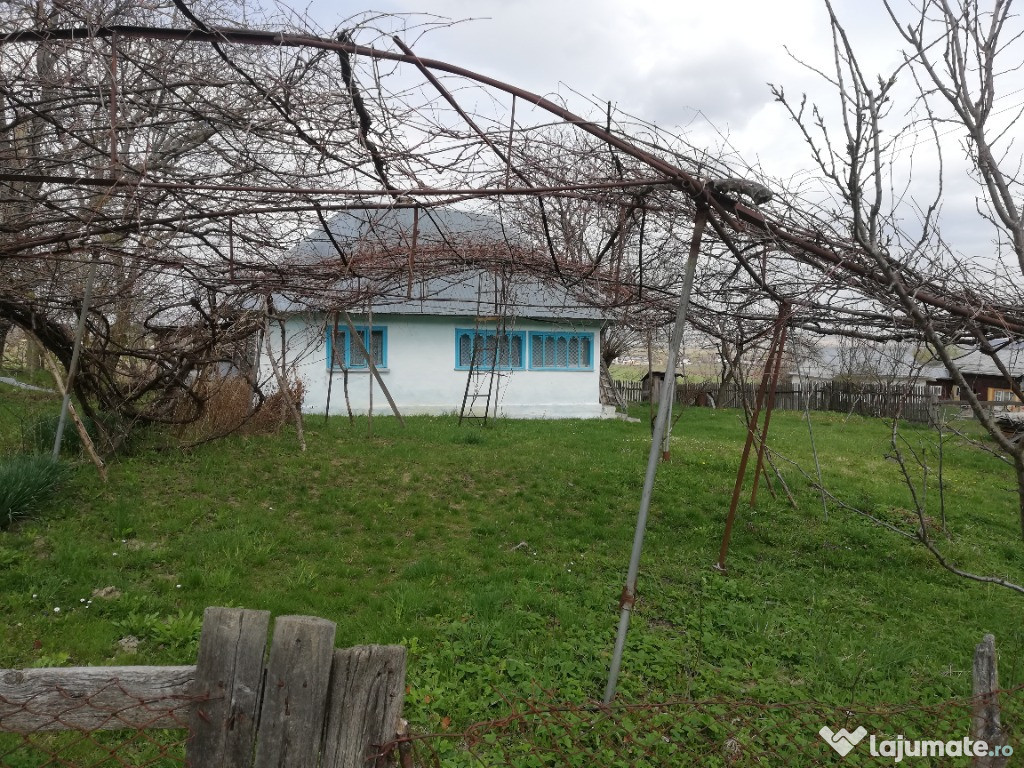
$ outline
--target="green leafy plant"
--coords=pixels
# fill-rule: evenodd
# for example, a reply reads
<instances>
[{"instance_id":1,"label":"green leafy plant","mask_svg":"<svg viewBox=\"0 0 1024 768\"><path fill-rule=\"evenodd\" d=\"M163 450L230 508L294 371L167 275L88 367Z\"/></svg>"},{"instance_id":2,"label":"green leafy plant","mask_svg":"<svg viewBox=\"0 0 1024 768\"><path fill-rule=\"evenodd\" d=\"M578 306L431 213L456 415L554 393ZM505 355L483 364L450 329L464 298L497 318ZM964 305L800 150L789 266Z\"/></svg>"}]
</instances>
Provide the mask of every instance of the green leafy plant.
<instances>
[{"instance_id":1,"label":"green leafy plant","mask_svg":"<svg viewBox=\"0 0 1024 768\"><path fill-rule=\"evenodd\" d=\"M133 610L127 616L112 622L121 634L133 636L141 641L150 642L176 650L192 651L197 646L202 624L202 617L194 612L180 610L176 613L162 617L159 612L148 612L140 610Z\"/></svg>"},{"instance_id":2,"label":"green leafy plant","mask_svg":"<svg viewBox=\"0 0 1024 768\"><path fill-rule=\"evenodd\" d=\"M17 519L24 517L41 508L56 492L67 473L65 466L47 456L37 455L22 455L0 460L0 529L6 528Z\"/></svg>"},{"instance_id":3,"label":"green leafy plant","mask_svg":"<svg viewBox=\"0 0 1024 768\"><path fill-rule=\"evenodd\" d=\"M30 667L37 668L58 667L67 665L71 658L70 654L65 651L56 651L58 652L44 653L31 663Z\"/></svg>"},{"instance_id":4,"label":"green leafy plant","mask_svg":"<svg viewBox=\"0 0 1024 768\"><path fill-rule=\"evenodd\" d=\"M23 556L21 552L10 547L0 545L0 569L12 568L22 562Z\"/></svg>"},{"instance_id":5,"label":"green leafy plant","mask_svg":"<svg viewBox=\"0 0 1024 768\"><path fill-rule=\"evenodd\" d=\"M176 649L194 649L198 644L202 623L202 617L190 611L180 611L176 614L168 616L154 626L153 633L153 638L160 643Z\"/></svg>"},{"instance_id":6,"label":"green leafy plant","mask_svg":"<svg viewBox=\"0 0 1024 768\"><path fill-rule=\"evenodd\" d=\"M159 612L146 612L133 610L126 616L113 622L115 627L123 634L135 636L141 640L156 637L161 620Z\"/></svg>"}]
</instances>

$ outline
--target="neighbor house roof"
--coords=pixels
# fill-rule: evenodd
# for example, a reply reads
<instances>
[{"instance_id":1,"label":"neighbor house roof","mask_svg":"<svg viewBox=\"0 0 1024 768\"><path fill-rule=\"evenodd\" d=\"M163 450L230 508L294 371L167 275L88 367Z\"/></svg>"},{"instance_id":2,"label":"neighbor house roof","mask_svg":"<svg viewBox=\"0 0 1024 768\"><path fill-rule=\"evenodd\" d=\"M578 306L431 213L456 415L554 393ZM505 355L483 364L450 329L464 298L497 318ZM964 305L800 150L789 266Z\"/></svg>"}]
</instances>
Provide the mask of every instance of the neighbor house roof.
<instances>
[{"instance_id":1,"label":"neighbor house roof","mask_svg":"<svg viewBox=\"0 0 1024 768\"><path fill-rule=\"evenodd\" d=\"M277 312L328 311L341 307L355 312L371 303L374 312L411 315L478 316L501 315L565 321L602 320L609 316L590 283L573 275L554 276L550 262L524 246L494 217L451 209L433 209L415 214L411 209L393 209L385 211L344 211L328 221L329 232L315 231L294 248L288 259L288 269L301 275L301 289L272 297Z\"/></svg>"},{"instance_id":2,"label":"neighbor house roof","mask_svg":"<svg viewBox=\"0 0 1024 768\"><path fill-rule=\"evenodd\" d=\"M961 372L968 375L1002 377L1002 373L994 360L978 348L954 353L953 359ZM1024 341L1013 341L1004 340L990 342L997 351L997 356L1011 375L1016 378L1024 376ZM943 380L952 378L943 365L936 365L927 371L928 378L934 380Z\"/></svg>"},{"instance_id":3,"label":"neighbor house roof","mask_svg":"<svg viewBox=\"0 0 1024 768\"><path fill-rule=\"evenodd\" d=\"M662 368L660 369L653 369L644 373L640 380L641 381L645 381L652 376L660 379L664 379L666 375L666 370ZM676 373L676 378L686 378L686 372L677 368Z\"/></svg>"}]
</instances>

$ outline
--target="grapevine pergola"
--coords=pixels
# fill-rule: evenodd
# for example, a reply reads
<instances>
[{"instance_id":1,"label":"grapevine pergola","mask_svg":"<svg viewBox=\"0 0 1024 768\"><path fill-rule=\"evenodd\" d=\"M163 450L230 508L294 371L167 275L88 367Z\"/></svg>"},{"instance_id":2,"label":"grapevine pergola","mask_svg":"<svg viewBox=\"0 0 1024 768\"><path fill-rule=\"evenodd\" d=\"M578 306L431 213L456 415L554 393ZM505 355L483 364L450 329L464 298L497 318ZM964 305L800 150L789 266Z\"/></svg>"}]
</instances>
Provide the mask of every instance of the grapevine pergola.
<instances>
[{"instance_id":1,"label":"grapevine pergola","mask_svg":"<svg viewBox=\"0 0 1024 768\"><path fill-rule=\"evenodd\" d=\"M86 409L118 412L127 420L174 422L196 417L204 405L196 374L264 326L270 294L345 310L361 307L403 270L427 277L460 261L487 268L522 269L560 281L616 317L620 325L646 328L676 324L667 370L672 370L683 324L720 335L723 317L755 325L766 338L783 305L790 328L876 340L920 339L942 357L944 342L967 338L979 343L1024 334L1024 305L1012 281L960 267L937 238L904 235L895 217L866 227L859 224L866 187L852 187L845 200L804 196L734 160L727 161L680 135L594 102L591 116L575 114L558 101L444 61L419 57L408 41L430 29L416 19L367 15L349 20L330 36L316 35L296 22L243 26L228 11L178 0L111 7L106 3L81 0L56 6L12 4L0 14L0 321L26 330L73 375L69 383ZM338 211L411 208L424 217L451 206L490 214L509 233L507 245L449 241L420 252L403 244L389 253L338 250L335 258L313 263L289 258L292 247L310 232L329 232L329 218ZM848 166L874 184L879 180L878 95L857 85L856 129L850 135ZM839 65L857 69L851 49L840 47Z\"/></svg>"}]
</instances>

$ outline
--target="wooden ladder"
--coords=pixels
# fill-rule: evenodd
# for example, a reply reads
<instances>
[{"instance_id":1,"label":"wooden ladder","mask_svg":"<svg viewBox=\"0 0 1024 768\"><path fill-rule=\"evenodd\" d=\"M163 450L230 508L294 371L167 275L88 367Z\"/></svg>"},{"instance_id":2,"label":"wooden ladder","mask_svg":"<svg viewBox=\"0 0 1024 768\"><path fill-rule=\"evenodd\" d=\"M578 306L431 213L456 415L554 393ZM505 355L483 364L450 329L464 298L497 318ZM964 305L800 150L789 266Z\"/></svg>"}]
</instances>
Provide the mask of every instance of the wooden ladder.
<instances>
[{"instance_id":1,"label":"wooden ladder","mask_svg":"<svg viewBox=\"0 0 1024 768\"><path fill-rule=\"evenodd\" d=\"M508 343L507 290L508 282L506 276L495 274L495 309L499 313L490 317L483 313L483 295L482 291L483 275L478 280L477 311L475 319L469 368L460 413L459 425L468 420L475 421L484 427L492 412L497 415L497 394L500 389L502 378L509 374L499 368L501 343ZM493 350L488 344L485 335L481 333L481 327L494 324Z\"/></svg>"}]
</instances>

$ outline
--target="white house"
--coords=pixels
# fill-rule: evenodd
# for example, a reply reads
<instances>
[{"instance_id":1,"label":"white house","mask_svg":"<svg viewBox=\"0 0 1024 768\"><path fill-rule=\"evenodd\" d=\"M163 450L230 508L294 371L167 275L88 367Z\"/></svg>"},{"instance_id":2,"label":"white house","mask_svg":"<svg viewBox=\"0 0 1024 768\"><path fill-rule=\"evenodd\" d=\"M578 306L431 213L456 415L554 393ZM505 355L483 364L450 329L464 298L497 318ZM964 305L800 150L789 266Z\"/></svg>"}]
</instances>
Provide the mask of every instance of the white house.
<instances>
[{"instance_id":1,"label":"white house","mask_svg":"<svg viewBox=\"0 0 1024 768\"><path fill-rule=\"evenodd\" d=\"M308 265L332 261L337 272L358 274L332 281L330 290L311 291L304 298L273 296L273 316L266 335L276 363L302 382L305 412L344 414L349 406L356 413L388 414L392 411L345 319L344 308L397 407L402 414L460 413L467 398L477 416L486 408L491 415L522 418L599 418L606 414L600 400L600 335L606 313L546 274L509 267L507 260L479 258L487 236L495 245L494 219L456 211L437 211L416 220L410 210L342 213L330 221L332 237L311 238L296 250L298 262ZM264 346L260 359L261 378L271 379L273 371ZM472 251L475 257L460 255L460 244ZM508 246L501 235L501 253L508 257Z\"/></svg>"}]
</instances>

